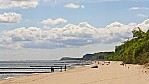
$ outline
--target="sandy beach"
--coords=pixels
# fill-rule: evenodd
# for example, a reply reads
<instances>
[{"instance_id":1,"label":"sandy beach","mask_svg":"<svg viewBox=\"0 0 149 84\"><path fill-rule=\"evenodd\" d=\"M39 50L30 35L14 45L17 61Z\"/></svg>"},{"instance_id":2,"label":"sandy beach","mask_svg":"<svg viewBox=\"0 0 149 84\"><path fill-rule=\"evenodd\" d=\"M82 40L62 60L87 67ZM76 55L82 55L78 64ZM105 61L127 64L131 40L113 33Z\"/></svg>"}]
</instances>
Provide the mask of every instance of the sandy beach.
<instances>
[{"instance_id":1,"label":"sandy beach","mask_svg":"<svg viewBox=\"0 0 149 84\"><path fill-rule=\"evenodd\" d=\"M120 62L112 62L108 65L104 64L103 66L101 61L98 65L99 68L91 68L91 66L88 66L80 67L66 71L62 72L58 72L42 74L35 74L28 76L16 77L11 79L3 80L0 81L0 84L149 84L149 75L148 71L143 68L142 66L138 65L125 65L127 66L120 65Z\"/></svg>"}]
</instances>

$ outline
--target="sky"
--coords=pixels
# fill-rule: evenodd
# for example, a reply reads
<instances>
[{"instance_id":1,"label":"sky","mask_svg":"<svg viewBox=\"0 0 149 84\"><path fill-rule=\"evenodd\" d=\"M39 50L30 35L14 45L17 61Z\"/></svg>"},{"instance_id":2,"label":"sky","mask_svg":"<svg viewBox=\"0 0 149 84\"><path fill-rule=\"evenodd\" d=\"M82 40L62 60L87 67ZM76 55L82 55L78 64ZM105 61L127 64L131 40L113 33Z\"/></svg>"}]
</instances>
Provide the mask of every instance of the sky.
<instances>
[{"instance_id":1,"label":"sky","mask_svg":"<svg viewBox=\"0 0 149 84\"><path fill-rule=\"evenodd\" d=\"M0 0L0 60L52 60L59 59L66 56L73 57L81 57L85 54L89 53L93 53L103 51L114 51L115 47L119 45L123 42L132 38L132 32L136 27L140 27L144 31L149 30L149 0Z\"/></svg>"}]
</instances>

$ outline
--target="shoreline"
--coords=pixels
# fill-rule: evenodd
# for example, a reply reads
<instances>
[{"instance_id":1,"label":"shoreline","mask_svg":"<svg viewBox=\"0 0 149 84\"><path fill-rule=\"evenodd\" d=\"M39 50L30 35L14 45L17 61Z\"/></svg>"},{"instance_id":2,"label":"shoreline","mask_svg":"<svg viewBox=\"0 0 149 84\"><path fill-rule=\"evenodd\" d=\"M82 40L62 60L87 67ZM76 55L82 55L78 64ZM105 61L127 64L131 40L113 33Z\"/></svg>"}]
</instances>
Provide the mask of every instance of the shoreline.
<instances>
[{"instance_id":1,"label":"shoreline","mask_svg":"<svg viewBox=\"0 0 149 84\"><path fill-rule=\"evenodd\" d=\"M96 65L98 65L99 68L91 68L93 65L89 66L83 66L74 68L66 71L60 72L49 73L37 74L33 74L24 76L16 77L10 79L0 80L0 84L42 84L59 84L57 83L64 84L100 84L98 83L103 84L149 84L149 74L141 71L145 70L142 66L138 65L126 64L128 65L124 66L120 65L121 62L113 61L115 62L112 62L108 65L104 64L103 66L101 61L100 64L93 64Z\"/></svg>"},{"instance_id":2,"label":"shoreline","mask_svg":"<svg viewBox=\"0 0 149 84\"><path fill-rule=\"evenodd\" d=\"M57 73L57 72L61 72L60 70L57 70L55 72L47 72L47 73L44 73L44 72L43 73L31 73L29 74L29 73L26 73L26 74L25 73L23 74L24 73L16 74L16 76L8 76L9 77L3 78L3 79L0 79L0 81L3 81L3 80L9 80L9 79L20 78L20 77L24 77L24 76L32 76L32 75L36 75L36 74L50 74L50 73ZM73 66L69 68L68 67L66 71L68 70L75 69L75 68L78 68L83 66L88 66L88 65L81 65L81 66ZM65 72L65 70L63 70L62 72ZM90 65L89 65L90 66Z\"/></svg>"}]
</instances>

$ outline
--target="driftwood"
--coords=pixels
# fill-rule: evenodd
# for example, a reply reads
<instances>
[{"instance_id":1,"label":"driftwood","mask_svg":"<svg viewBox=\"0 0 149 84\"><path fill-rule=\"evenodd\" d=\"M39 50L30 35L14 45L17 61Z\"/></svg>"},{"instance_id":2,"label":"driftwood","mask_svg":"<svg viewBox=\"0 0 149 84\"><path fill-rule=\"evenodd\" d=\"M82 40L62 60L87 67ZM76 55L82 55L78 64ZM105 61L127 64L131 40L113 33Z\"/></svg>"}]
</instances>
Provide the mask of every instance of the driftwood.
<instances>
[{"instance_id":1,"label":"driftwood","mask_svg":"<svg viewBox=\"0 0 149 84\"><path fill-rule=\"evenodd\" d=\"M110 61L108 62L103 62L105 63L109 63L110 65Z\"/></svg>"},{"instance_id":2,"label":"driftwood","mask_svg":"<svg viewBox=\"0 0 149 84\"><path fill-rule=\"evenodd\" d=\"M98 68L98 66L93 66L90 68Z\"/></svg>"}]
</instances>

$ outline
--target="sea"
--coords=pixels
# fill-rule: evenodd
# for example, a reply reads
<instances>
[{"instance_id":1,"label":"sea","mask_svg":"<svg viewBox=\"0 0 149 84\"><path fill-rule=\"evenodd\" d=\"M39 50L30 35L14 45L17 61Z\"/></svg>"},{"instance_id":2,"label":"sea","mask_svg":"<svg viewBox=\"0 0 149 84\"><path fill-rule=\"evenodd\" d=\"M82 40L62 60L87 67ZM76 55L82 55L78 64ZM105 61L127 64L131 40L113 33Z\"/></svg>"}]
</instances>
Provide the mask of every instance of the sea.
<instances>
[{"instance_id":1,"label":"sea","mask_svg":"<svg viewBox=\"0 0 149 84\"><path fill-rule=\"evenodd\" d=\"M20 76L27 75L31 75L31 73L30 74L28 73L4 73L7 72L33 72L32 74L38 74L38 72L51 72L51 69L12 69L15 68L28 68L32 66L62 66L66 65L67 67L67 69L69 69L79 66L89 65L90 63L91 62L76 60L68 60L64 61L56 60L18 60L16 61L0 61L0 80L7 79ZM10 69L4 69L6 68L12 68ZM57 72L61 70L55 70Z\"/></svg>"}]
</instances>

